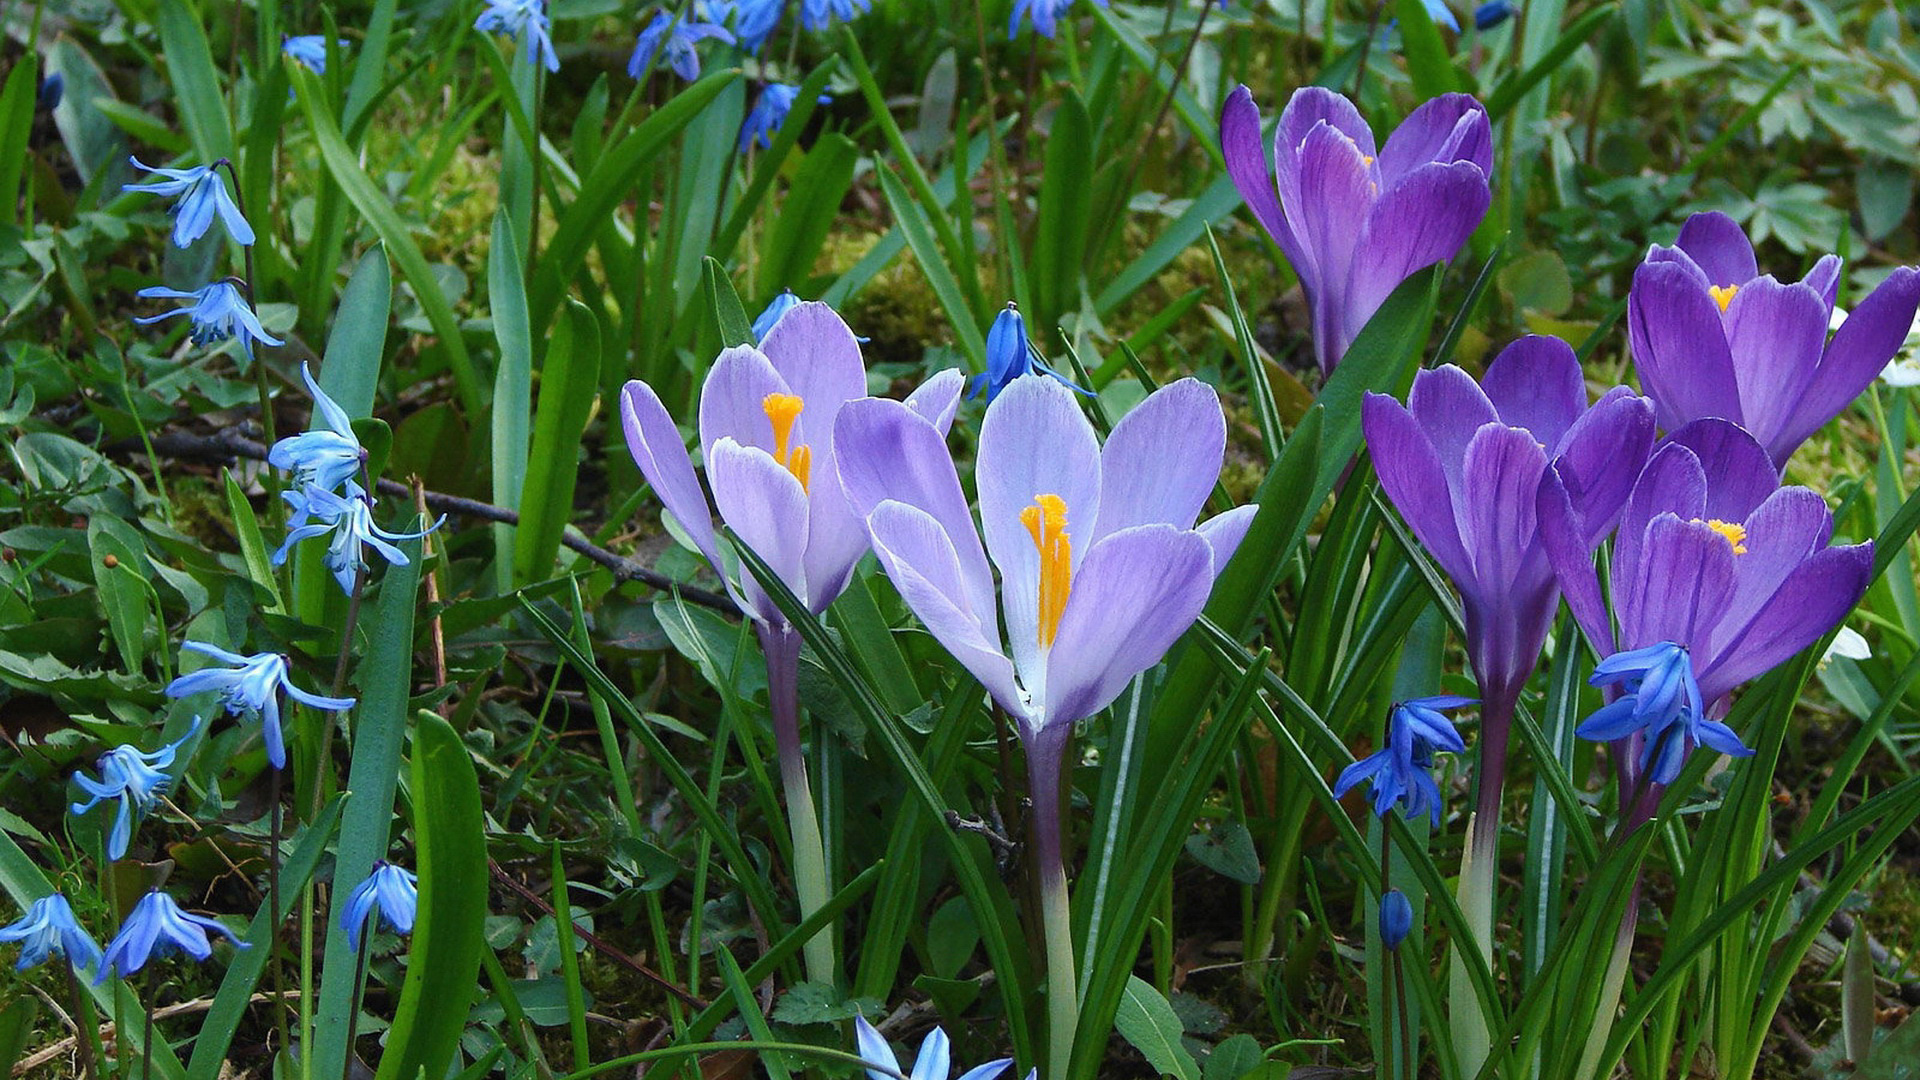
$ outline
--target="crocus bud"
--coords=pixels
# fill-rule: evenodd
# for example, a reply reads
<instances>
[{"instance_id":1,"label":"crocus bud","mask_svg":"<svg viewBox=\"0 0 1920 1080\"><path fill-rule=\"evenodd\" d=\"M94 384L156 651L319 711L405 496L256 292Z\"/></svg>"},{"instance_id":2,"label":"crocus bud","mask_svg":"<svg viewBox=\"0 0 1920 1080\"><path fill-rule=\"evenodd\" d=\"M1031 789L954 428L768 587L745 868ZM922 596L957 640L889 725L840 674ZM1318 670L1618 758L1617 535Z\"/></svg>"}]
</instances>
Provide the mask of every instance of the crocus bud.
<instances>
[{"instance_id":1,"label":"crocus bud","mask_svg":"<svg viewBox=\"0 0 1920 1080\"><path fill-rule=\"evenodd\" d=\"M1397 949L1409 933L1412 925L1413 913L1409 899L1399 889L1390 889L1381 899L1379 913L1379 924L1382 941L1389 950Z\"/></svg>"}]
</instances>

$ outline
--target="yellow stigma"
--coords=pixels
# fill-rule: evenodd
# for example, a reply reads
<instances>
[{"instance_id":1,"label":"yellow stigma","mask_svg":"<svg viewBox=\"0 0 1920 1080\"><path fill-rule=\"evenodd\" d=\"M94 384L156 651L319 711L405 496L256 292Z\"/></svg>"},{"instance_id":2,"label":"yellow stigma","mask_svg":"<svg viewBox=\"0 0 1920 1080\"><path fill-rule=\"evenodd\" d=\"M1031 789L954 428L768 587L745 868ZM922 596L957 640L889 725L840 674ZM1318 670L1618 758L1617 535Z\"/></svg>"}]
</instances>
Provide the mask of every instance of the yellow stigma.
<instances>
[{"instance_id":1,"label":"yellow stigma","mask_svg":"<svg viewBox=\"0 0 1920 1080\"><path fill-rule=\"evenodd\" d=\"M1071 542L1066 530L1066 503L1056 494L1042 494L1035 497L1034 504L1022 510L1020 518L1033 540L1039 555L1040 569L1038 600L1037 641L1042 648L1050 647L1056 636L1071 587Z\"/></svg>"},{"instance_id":2,"label":"yellow stigma","mask_svg":"<svg viewBox=\"0 0 1920 1080\"><path fill-rule=\"evenodd\" d=\"M1732 300L1739 289L1739 285L1729 285L1724 287L1715 285L1709 287L1708 291L1716 302L1723 313L1727 310Z\"/></svg>"},{"instance_id":3,"label":"yellow stigma","mask_svg":"<svg viewBox=\"0 0 1920 1080\"><path fill-rule=\"evenodd\" d=\"M763 409L771 424L775 443L774 458L794 475L806 492L809 488L811 455L810 446L789 447L793 426L804 407L803 399L797 395L774 393L763 398Z\"/></svg>"},{"instance_id":4,"label":"yellow stigma","mask_svg":"<svg viewBox=\"0 0 1920 1080\"><path fill-rule=\"evenodd\" d=\"M1373 155L1366 155L1362 155L1363 164L1370 166L1372 165L1375 159Z\"/></svg>"},{"instance_id":5,"label":"yellow stigma","mask_svg":"<svg viewBox=\"0 0 1920 1080\"><path fill-rule=\"evenodd\" d=\"M1735 555L1742 555L1747 553L1746 541L1747 531L1743 524L1727 522L1717 519L1706 520L1694 519L1698 523L1702 523L1728 540Z\"/></svg>"}]
</instances>

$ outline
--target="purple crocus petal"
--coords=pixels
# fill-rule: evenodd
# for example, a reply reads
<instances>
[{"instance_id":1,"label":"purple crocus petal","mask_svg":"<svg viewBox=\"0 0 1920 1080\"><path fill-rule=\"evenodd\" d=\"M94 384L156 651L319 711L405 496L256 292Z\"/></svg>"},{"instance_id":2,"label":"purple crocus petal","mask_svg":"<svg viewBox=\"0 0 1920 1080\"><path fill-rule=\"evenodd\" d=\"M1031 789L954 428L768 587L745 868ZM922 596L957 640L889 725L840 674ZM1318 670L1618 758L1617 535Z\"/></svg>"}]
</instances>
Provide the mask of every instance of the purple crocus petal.
<instances>
[{"instance_id":1,"label":"purple crocus petal","mask_svg":"<svg viewBox=\"0 0 1920 1080\"><path fill-rule=\"evenodd\" d=\"M1422 430L1445 469L1448 489L1456 494L1462 486L1461 466L1467 445L1482 425L1499 421L1499 415L1480 387L1466 372L1451 364L1418 373L1408 398L1407 409Z\"/></svg>"},{"instance_id":2,"label":"purple crocus petal","mask_svg":"<svg viewBox=\"0 0 1920 1080\"><path fill-rule=\"evenodd\" d=\"M1365 231L1354 251L1344 299L1342 350L1352 341L1393 290L1408 277L1427 266L1451 260L1482 220L1492 200L1485 172L1468 162L1420 165L1380 194L1367 216Z\"/></svg>"},{"instance_id":3,"label":"purple crocus petal","mask_svg":"<svg viewBox=\"0 0 1920 1080\"><path fill-rule=\"evenodd\" d=\"M957 473L942 436L931 423L904 404L879 397L850 402L840 412L833 437L837 471L842 489L855 514L866 520L883 501L897 500L933 516L955 550L962 587L956 595L962 607L990 620L996 608L994 580Z\"/></svg>"},{"instance_id":4,"label":"purple crocus petal","mask_svg":"<svg viewBox=\"0 0 1920 1080\"><path fill-rule=\"evenodd\" d=\"M1589 407L1582 369L1570 345L1556 337L1530 334L1516 340L1500 351L1479 382L1483 393L1494 406L1502 423L1526 429L1552 453L1559 454L1565 434Z\"/></svg>"},{"instance_id":5,"label":"purple crocus petal","mask_svg":"<svg viewBox=\"0 0 1920 1080\"><path fill-rule=\"evenodd\" d=\"M1352 138L1329 124L1319 124L1309 131L1299 148L1296 173L1280 173L1279 181L1283 204L1290 208L1289 220L1313 264L1319 287L1313 306L1315 342L1335 341L1343 323L1344 297L1356 247L1376 196L1377 184L1365 153ZM1338 339L1338 347L1331 355L1336 363L1349 338Z\"/></svg>"},{"instance_id":6,"label":"purple crocus petal","mask_svg":"<svg viewBox=\"0 0 1920 1080\"><path fill-rule=\"evenodd\" d=\"M815 470L823 468L821 454L829 453L834 418L841 404L867 396L866 374L858 340L838 314L827 304L811 300L794 305L767 334L759 347L790 392L801 397L806 406L795 421L792 444L813 446Z\"/></svg>"},{"instance_id":7,"label":"purple crocus petal","mask_svg":"<svg viewBox=\"0 0 1920 1080\"><path fill-rule=\"evenodd\" d=\"M775 448L772 425L765 406L768 395L794 393L765 354L750 345L725 349L713 363L704 382L700 398L698 424L703 459L710 455L713 447L721 438L730 437L741 445L759 448L771 454ZM804 439L790 438L790 446L804 443ZM795 420L796 430L802 421Z\"/></svg>"},{"instance_id":8,"label":"purple crocus petal","mask_svg":"<svg viewBox=\"0 0 1920 1080\"><path fill-rule=\"evenodd\" d=\"M1211 546L1196 533L1162 524L1150 524L1114 532L1094 545L1075 576L1056 639L1047 659L1045 725L1066 724L1094 714L1114 700L1134 676L1156 663L1200 614L1211 587Z\"/></svg>"},{"instance_id":9,"label":"purple crocus petal","mask_svg":"<svg viewBox=\"0 0 1920 1080\"><path fill-rule=\"evenodd\" d=\"M1802 283L1813 289L1822 299L1824 306L1830 312L1836 302L1839 277L1843 264L1841 259L1835 254L1824 254L1803 278Z\"/></svg>"},{"instance_id":10,"label":"purple crocus petal","mask_svg":"<svg viewBox=\"0 0 1920 1080\"><path fill-rule=\"evenodd\" d=\"M947 368L937 373L911 392L904 400L903 404L929 422L942 437L946 435L957 412L961 392L967 379L956 369Z\"/></svg>"},{"instance_id":11,"label":"purple crocus petal","mask_svg":"<svg viewBox=\"0 0 1920 1080\"><path fill-rule=\"evenodd\" d=\"M1039 553L1020 515L1042 494L1056 495L1066 503L1068 536L1080 536L1099 520L1101 469L1098 442L1071 389L1048 377L1024 377L1017 379L988 406L981 426L975 472L982 529L988 554L1000 572L1006 626L1017 668L1025 673L1042 670L1038 632ZM1088 544L1075 545L1073 565L1083 562Z\"/></svg>"},{"instance_id":12,"label":"purple crocus petal","mask_svg":"<svg viewBox=\"0 0 1920 1080\"><path fill-rule=\"evenodd\" d=\"M1183 378L1155 391L1114 425L1102 451L1100 510L1096 528L1075 537L1079 543L1096 543L1101 537L1138 524L1163 523L1190 530L1218 480L1225 447L1225 420L1214 388L1193 378Z\"/></svg>"},{"instance_id":13,"label":"purple crocus petal","mask_svg":"<svg viewBox=\"0 0 1920 1080\"><path fill-rule=\"evenodd\" d=\"M673 515L718 573L725 576L706 498L695 473L678 429L650 385L634 379L626 383L621 394L621 418L628 447L635 462L668 511Z\"/></svg>"},{"instance_id":14,"label":"purple crocus petal","mask_svg":"<svg viewBox=\"0 0 1920 1080\"><path fill-rule=\"evenodd\" d=\"M1590 553L1613 528L1652 450L1655 432L1652 402L1618 387L1576 419L1560 445L1555 467L1571 506L1577 511L1583 545Z\"/></svg>"},{"instance_id":15,"label":"purple crocus petal","mask_svg":"<svg viewBox=\"0 0 1920 1080\"><path fill-rule=\"evenodd\" d=\"M1458 519L1462 543L1473 559L1475 578L1483 589L1507 593L1519 580L1537 533L1535 506L1540 480L1548 465L1545 452L1528 431L1496 424L1484 425L1468 444L1463 460L1464 483L1460 491Z\"/></svg>"},{"instance_id":16,"label":"purple crocus petal","mask_svg":"<svg viewBox=\"0 0 1920 1080\"><path fill-rule=\"evenodd\" d=\"M1872 543L1828 548L1813 555L1798 567L1748 623L1744 633L1734 639L1698 674L1703 696L1710 701L1770 669L1800 651L1836 626L1861 598L1871 580L1873 556Z\"/></svg>"},{"instance_id":17,"label":"purple crocus petal","mask_svg":"<svg viewBox=\"0 0 1920 1080\"><path fill-rule=\"evenodd\" d=\"M710 451L707 463L708 476L721 517L745 545L759 555L779 578L802 600L810 600L805 568L808 532L809 499L797 478L763 449L742 446L731 438L721 438ZM770 606L760 612L771 623L784 621L777 608Z\"/></svg>"},{"instance_id":18,"label":"purple crocus petal","mask_svg":"<svg viewBox=\"0 0 1920 1080\"><path fill-rule=\"evenodd\" d=\"M1646 395L1654 401L1659 424L1670 432L1699 417L1721 417L1739 423L1743 418L1735 373L1719 307L1689 268L1670 261L1647 261L1635 270L1628 306L1629 337L1633 359Z\"/></svg>"},{"instance_id":19,"label":"purple crocus petal","mask_svg":"<svg viewBox=\"0 0 1920 1080\"><path fill-rule=\"evenodd\" d=\"M1300 258L1300 246L1294 237L1278 198L1274 179L1262 145L1260 112L1248 88L1240 84L1229 96L1223 107L1220 124L1220 139L1227 170L1243 200L1260 224L1279 244L1296 273L1304 279L1313 269Z\"/></svg>"},{"instance_id":20,"label":"purple crocus petal","mask_svg":"<svg viewBox=\"0 0 1920 1080\"><path fill-rule=\"evenodd\" d=\"M1718 656L1730 642L1753 619L1758 611L1777 593L1786 579L1810 556L1826 547L1832 531L1832 517L1822 497L1803 486L1781 488L1745 519L1744 551L1734 559L1735 593L1706 650L1707 656Z\"/></svg>"},{"instance_id":21,"label":"purple crocus petal","mask_svg":"<svg viewBox=\"0 0 1920 1080\"><path fill-rule=\"evenodd\" d=\"M1744 425L1761 444L1772 446L1778 433L1789 423L1798 403L1819 367L1827 335L1828 309L1814 289L1804 284L1783 285L1769 275L1749 281L1732 299L1725 313L1726 336L1739 391ZM1883 365L1874 366L1859 387L1863 389ZM1784 467L1784 456L1775 454L1775 461Z\"/></svg>"},{"instance_id":22,"label":"purple crocus petal","mask_svg":"<svg viewBox=\"0 0 1920 1080\"><path fill-rule=\"evenodd\" d=\"M1281 114L1275 136L1275 170L1283 174L1298 169L1297 156L1309 133L1322 122L1353 141L1365 157L1377 156L1372 130L1350 100L1338 92L1319 86L1305 86L1294 90Z\"/></svg>"},{"instance_id":23,"label":"purple crocus petal","mask_svg":"<svg viewBox=\"0 0 1920 1080\"><path fill-rule=\"evenodd\" d=\"M1473 564L1462 543L1445 463L1414 415L1389 396L1368 392L1362 406L1363 431L1381 486L1415 535L1456 582L1473 582Z\"/></svg>"},{"instance_id":24,"label":"purple crocus petal","mask_svg":"<svg viewBox=\"0 0 1920 1080\"><path fill-rule=\"evenodd\" d=\"M1743 286L1759 275L1754 251L1746 234L1737 222L1721 212L1702 212L1691 215L1681 228L1676 244L1705 272L1712 284L1723 286Z\"/></svg>"},{"instance_id":25,"label":"purple crocus petal","mask_svg":"<svg viewBox=\"0 0 1920 1080\"><path fill-rule=\"evenodd\" d=\"M1542 545L1559 587L1574 617L1596 654L1607 657L1616 651L1611 622L1593 560L1594 545L1586 541L1593 530L1585 525L1575 508L1557 470L1549 469L1543 476L1536 502L1536 514Z\"/></svg>"},{"instance_id":26,"label":"purple crocus petal","mask_svg":"<svg viewBox=\"0 0 1920 1080\"><path fill-rule=\"evenodd\" d=\"M1237 550L1258 513L1259 507L1251 504L1234 508L1199 524L1194 531L1207 540L1213 551L1213 570L1216 581Z\"/></svg>"},{"instance_id":27,"label":"purple crocus petal","mask_svg":"<svg viewBox=\"0 0 1920 1080\"><path fill-rule=\"evenodd\" d=\"M1802 442L1844 409L1867 387L1904 343L1920 303L1920 272L1910 267L1899 267L1853 309L1829 343L1815 375L1798 400L1791 417L1766 445L1781 466Z\"/></svg>"},{"instance_id":28,"label":"purple crocus petal","mask_svg":"<svg viewBox=\"0 0 1920 1080\"><path fill-rule=\"evenodd\" d=\"M1612 557L1611 573L1617 595L1631 591L1640 574L1640 561L1647 529L1654 517L1667 511L1687 520L1703 516L1707 496L1706 479L1698 456L1684 445L1667 440L1654 451L1641 473L1621 511Z\"/></svg>"},{"instance_id":29,"label":"purple crocus petal","mask_svg":"<svg viewBox=\"0 0 1920 1080\"><path fill-rule=\"evenodd\" d=\"M954 540L929 513L899 501L880 502L867 519L875 553L893 584L920 622L987 690L996 703L1013 715L1025 717L1031 711L1016 682L1013 666L1000 647L994 608L970 609Z\"/></svg>"},{"instance_id":30,"label":"purple crocus petal","mask_svg":"<svg viewBox=\"0 0 1920 1080\"><path fill-rule=\"evenodd\" d=\"M1417 167L1430 162L1470 162L1486 175L1492 169L1492 143L1490 127L1484 107L1469 94L1449 93L1429 99L1412 112L1388 138L1378 155L1383 186L1390 186Z\"/></svg>"},{"instance_id":31,"label":"purple crocus petal","mask_svg":"<svg viewBox=\"0 0 1920 1080\"><path fill-rule=\"evenodd\" d=\"M1742 522L1779 487L1779 477L1767 453L1747 430L1735 424L1713 418L1693 422L1670 434L1668 443L1685 447L1694 453L1702 470L1705 498L1699 509L1690 515L1729 522ZM1679 507L1662 507L1679 513Z\"/></svg>"},{"instance_id":32,"label":"purple crocus petal","mask_svg":"<svg viewBox=\"0 0 1920 1080\"><path fill-rule=\"evenodd\" d=\"M1616 596L1616 612L1620 621L1622 646L1636 648L1663 641L1690 643L1707 641L1712 628L1725 612L1734 590L1733 550L1726 538L1703 522L1684 520L1672 514L1661 514L1650 523L1639 573L1627 597Z\"/></svg>"}]
</instances>

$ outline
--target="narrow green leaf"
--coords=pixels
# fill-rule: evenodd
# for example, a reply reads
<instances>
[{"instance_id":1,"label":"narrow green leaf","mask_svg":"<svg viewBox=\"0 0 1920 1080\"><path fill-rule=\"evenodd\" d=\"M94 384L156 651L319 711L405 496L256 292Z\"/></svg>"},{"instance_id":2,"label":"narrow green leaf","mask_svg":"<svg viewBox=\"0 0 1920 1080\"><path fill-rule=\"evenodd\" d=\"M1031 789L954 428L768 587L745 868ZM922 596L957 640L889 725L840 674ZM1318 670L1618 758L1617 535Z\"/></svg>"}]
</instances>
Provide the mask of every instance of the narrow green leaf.
<instances>
[{"instance_id":1,"label":"narrow green leaf","mask_svg":"<svg viewBox=\"0 0 1920 1080\"><path fill-rule=\"evenodd\" d=\"M704 261L706 289L722 345L726 347L755 344L751 323L725 269L717 259L709 255Z\"/></svg>"},{"instance_id":2,"label":"narrow green leaf","mask_svg":"<svg viewBox=\"0 0 1920 1080\"><path fill-rule=\"evenodd\" d=\"M26 149L33 122L38 83L35 63L15 62L0 92L0 224L17 224L23 167L28 159Z\"/></svg>"},{"instance_id":3,"label":"narrow green leaf","mask_svg":"<svg viewBox=\"0 0 1920 1080\"><path fill-rule=\"evenodd\" d=\"M1496 124L1535 86L1559 69L1564 62L1616 14L1616 5L1607 3L1595 7L1586 12L1562 33L1546 53L1523 71L1516 72L1503 79L1486 101L1489 119Z\"/></svg>"},{"instance_id":4,"label":"narrow green leaf","mask_svg":"<svg viewBox=\"0 0 1920 1080\"><path fill-rule=\"evenodd\" d=\"M183 0L160 0L157 22L173 97L201 165L234 157L234 139L218 75L199 15Z\"/></svg>"},{"instance_id":5,"label":"narrow green leaf","mask_svg":"<svg viewBox=\"0 0 1920 1080\"><path fill-rule=\"evenodd\" d=\"M803 285L812 275L812 267L829 232L837 220L838 209L850 187L859 153L855 142L836 132L824 135L805 153L774 219L757 278L768 291Z\"/></svg>"},{"instance_id":6,"label":"narrow green leaf","mask_svg":"<svg viewBox=\"0 0 1920 1080\"><path fill-rule=\"evenodd\" d=\"M566 316L557 324L543 364L527 474L520 504L521 519L515 541L515 579L523 584L541 579L553 565L567 522L572 518L582 436L593 408L602 360L599 325L592 311L576 301L569 301Z\"/></svg>"},{"instance_id":7,"label":"narrow green leaf","mask_svg":"<svg viewBox=\"0 0 1920 1080\"><path fill-rule=\"evenodd\" d=\"M384 248L376 244L361 257L340 298L318 378L322 387L352 419L370 417L377 389L389 323L392 288L391 273Z\"/></svg>"},{"instance_id":8,"label":"narrow green leaf","mask_svg":"<svg viewBox=\"0 0 1920 1080\"><path fill-rule=\"evenodd\" d=\"M984 371L986 366L985 342L959 281L943 257L929 217L888 166L879 163L876 168L884 194L908 246L919 261L931 287L946 313L952 330L975 371Z\"/></svg>"},{"instance_id":9,"label":"narrow green leaf","mask_svg":"<svg viewBox=\"0 0 1920 1080\"><path fill-rule=\"evenodd\" d=\"M493 503L518 512L528 463L531 424L533 349L517 238L507 208L495 212L488 266L489 300L498 356L490 417L491 486ZM495 587L503 595L514 586L514 526L496 522L493 526Z\"/></svg>"},{"instance_id":10,"label":"narrow green leaf","mask_svg":"<svg viewBox=\"0 0 1920 1080\"><path fill-rule=\"evenodd\" d=\"M1403 51L1416 95L1422 101L1457 89L1457 77L1438 29L1422 0L1396 0L1395 7Z\"/></svg>"},{"instance_id":11,"label":"narrow green leaf","mask_svg":"<svg viewBox=\"0 0 1920 1080\"><path fill-rule=\"evenodd\" d=\"M30 1036L38 1030L36 1023L39 1011L39 999L24 995L0 1011L0 1074L10 1075L24 1053Z\"/></svg>"},{"instance_id":12,"label":"narrow green leaf","mask_svg":"<svg viewBox=\"0 0 1920 1080\"><path fill-rule=\"evenodd\" d=\"M1048 134L1037 212L1037 228L1030 265L1036 332L1044 343L1050 339L1062 316L1078 302L1093 204L1089 196L1094 165L1092 120L1080 95L1070 88L1063 91Z\"/></svg>"}]
</instances>

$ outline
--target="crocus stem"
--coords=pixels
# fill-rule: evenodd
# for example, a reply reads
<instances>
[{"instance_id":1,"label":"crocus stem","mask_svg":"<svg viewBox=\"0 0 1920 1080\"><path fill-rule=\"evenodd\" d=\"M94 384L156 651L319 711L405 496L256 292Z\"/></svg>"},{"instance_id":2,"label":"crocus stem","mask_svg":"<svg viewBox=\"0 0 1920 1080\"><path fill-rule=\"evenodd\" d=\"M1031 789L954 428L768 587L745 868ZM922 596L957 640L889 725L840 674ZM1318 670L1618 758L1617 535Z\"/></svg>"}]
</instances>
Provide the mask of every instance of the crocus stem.
<instances>
[{"instance_id":1,"label":"crocus stem","mask_svg":"<svg viewBox=\"0 0 1920 1080\"><path fill-rule=\"evenodd\" d=\"M1029 789L1032 801L1033 872L1039 884L1043 930L1047 957L1046 971L1049 1050L1047 1076L1066 1080L1077 1026L1079 1008L1071 930L1071 913L1065 867L1062 829L1063 803L1062 766L1068 739L1043 733L1039 738L1028 741Z\"/></svg>"},{"instance_id":2,"label":"crocus stem","mask_svg":"<svg viewBox=\"0 0 1920 1080\"><path fill-rule=\"evenodd\" d=\"M1616 937L1578 1067L1573 1075L1576 1080L1590 1080L1599 1064L1599 1058L1609 1040L1618 1005L1637 924L1637 909L1641 884L1636 876Z\"/></svg>"},{"instance_id":3,"label":"crocus stem","mask_svg":"<svg viewBox=\"0 0 1920 1080\"><path fill-rule=\"evenodd\" d=\"M88 1001L83 992L72 961L69 957L64 964L76 1022L75 1041L81 1076L88 1080L96 1080L98 1074L95 1054L98 1037L98 1027Z\"/></svg>"},{"instance_id":4,"label":"crocus stem","mask_svg":"<svg viewBox=\"0 0 1920 1080\"><path fill-rule=\"evenodd\" d=\"M1473 939L1471 944L1483 962L1490 958L1502 797L1511 722L1520 687L1482 684L1484 694L1475 782L1476 808L1469 822L1457 892L1459 905ZM1450 1010L1454 1044L1462 1075L1477 1074L1490 1049L1485 1015L1467 972L1467 961L1456 946L1449 973Z\"/></svg>"},{"instance_id":5,"label":"crocus stem","mask_svg":"<svg viewBox=\"0 0 1920 1080\"><path fill-rule=\"evenodd\" d=\"M793 871L802 920L825 906L830 898L823 842L800 741L798 691L798 669L801 638L791 627L755 623L767 665L770 708L792 842ZM837 968L831 929L824 928L804 945L805 967L809 981L835 984Z\"/></svg>"}]
</instances>

